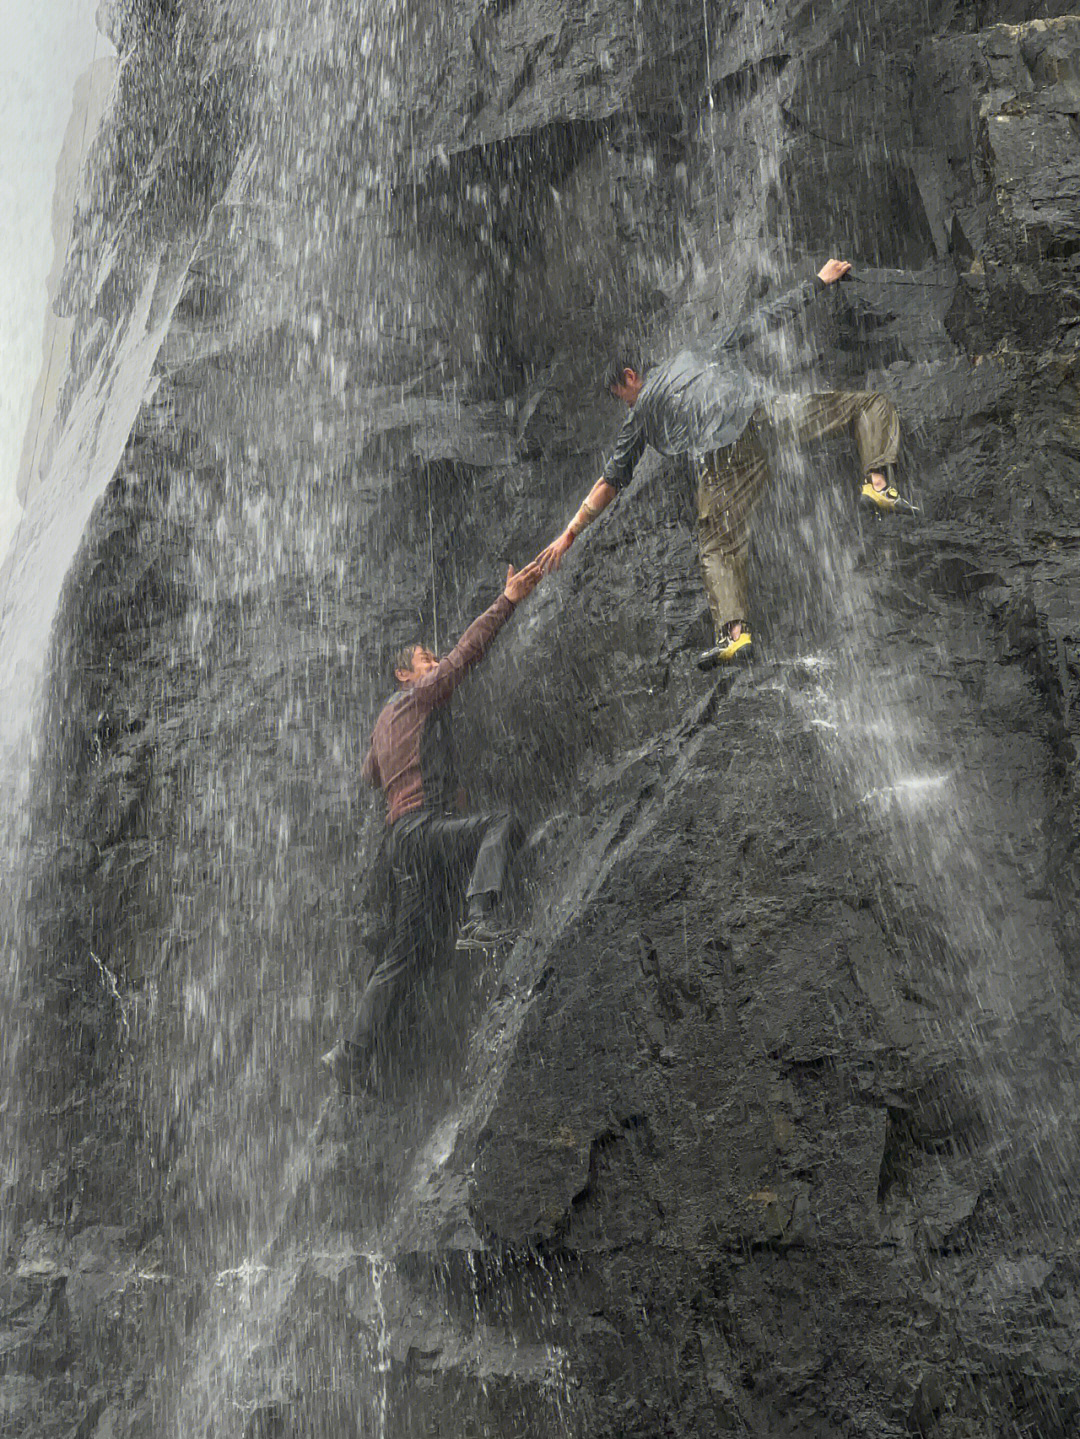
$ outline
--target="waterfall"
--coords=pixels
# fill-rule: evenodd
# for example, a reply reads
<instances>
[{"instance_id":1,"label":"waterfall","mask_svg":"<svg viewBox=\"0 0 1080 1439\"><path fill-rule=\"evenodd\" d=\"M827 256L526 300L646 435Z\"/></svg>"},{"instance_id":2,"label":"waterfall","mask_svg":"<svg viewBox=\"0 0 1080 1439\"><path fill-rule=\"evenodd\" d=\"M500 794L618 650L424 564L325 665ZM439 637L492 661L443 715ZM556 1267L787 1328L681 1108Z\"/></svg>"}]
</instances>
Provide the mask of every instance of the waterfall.
<instances>
[{"instance_id":1,"label":"waterfall","mask_svg":"<svg viewBox=\"0 0 1080 1439\"><path fill-rule=\"evenodd\" d=\"M884 53L860 6L513 4L260 3L123 9L121 73L67 264L76 335L48 465L0 578L3 1001L1 1227L12 1299L0 1317L0 1398L29 1436L45 1411L88 1439L334 1439L339 1436L935 1432L939 1422L1065 1435L1069 1417L1072 1114L1067 853L1075 829L1070 497L1070 369L1055 339L1069 228L1035 254L1020 184L1031 148L1007 131L1072 114L1072 22L1002 24L881 0L901 60ZM791 389L879 387L901 406L904 477L922 509L911 521L859 513L855 465L843 441L780 455L756 520L752 576L755 667L705 678L692 663L707 630L684 470L655 456L512 622L454 706L472 802L514 805L527 831L506 952L462 957L446 942L414 988L397 1065L368 1106L330 1094L317 1058L343 1027L387 934L374 880L383 816L357 780L372 722L391 690L386 652L414 638L451 642L571 514L620 418L593 379L628 330L657 358L818 268L833 253L857 271L754 363ZM1017 499L1024 450L1042 467Z\"/></svg>"}]
</instances>

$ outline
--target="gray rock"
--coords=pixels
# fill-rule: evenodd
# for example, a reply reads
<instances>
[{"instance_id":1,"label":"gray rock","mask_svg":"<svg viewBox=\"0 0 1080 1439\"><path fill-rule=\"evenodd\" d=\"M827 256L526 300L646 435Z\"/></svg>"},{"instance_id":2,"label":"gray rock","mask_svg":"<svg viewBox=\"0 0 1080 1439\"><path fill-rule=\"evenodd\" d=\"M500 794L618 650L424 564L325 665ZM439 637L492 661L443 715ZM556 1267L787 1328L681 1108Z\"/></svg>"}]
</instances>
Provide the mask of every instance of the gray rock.
<instances>
[{"instance_id":1,"label":"gray rock","mask_svg":"<svg viewBox=\"0 0 1080 1439\"><path fill-rule=\"evenodd\" d=\"M1071 1433L1076 1417L1076 1098L1078 558L1076 139L1080 22L1034 3L806 7L465 4L354 16L328 6L111 6L109 25L125 51L116 108L97 141L61 290L75 329L56 454L123 400L135 417L65 584L53 631L17 909L20 983L5 1018L5 1236L13 1239L0 1289L0 1433L24 1436L591 1435ZM916 523L857 515L845 445L781 465L759 512L752 557L756 668L703 679L691 659L708 630L683 471L655 458L517 617L455 707L474 799L515 803L530 830L515 907L521 938L501 957L440 955L406 1012L397 1068L370 1106L325 1100L317 1067L386 936L376 880L380 816L357 785L364 742L388 687L383 651L414 634L451 640L568 515L593 478L620 414L595 386L616 337L635 332L656 355L834 254L853 259L857 278L820 302L801 336L754 363L796 385L875 385L895 396L904 420L903 476L922 508ZM161 336L145 395L98 393L95 368L133 319ZM33 511L34 554L49 552L48 514Z\"/></svg>"}]
</instances>

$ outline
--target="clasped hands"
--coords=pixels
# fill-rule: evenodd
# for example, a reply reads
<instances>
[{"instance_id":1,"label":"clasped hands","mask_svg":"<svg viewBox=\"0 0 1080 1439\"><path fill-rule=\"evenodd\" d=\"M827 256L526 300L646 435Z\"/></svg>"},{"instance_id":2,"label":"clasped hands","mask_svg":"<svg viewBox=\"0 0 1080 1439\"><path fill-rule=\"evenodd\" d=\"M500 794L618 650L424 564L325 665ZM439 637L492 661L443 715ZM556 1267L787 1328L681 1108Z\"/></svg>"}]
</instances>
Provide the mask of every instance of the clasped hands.
<instances>
[{"instance_id":1,"label":"clasped hands","mask_svg":"<svg viewBox=\"0 0 1080 1439\"><path fill-rule=\"evenodd\" d=\"M516 604L530 594L537 586L542 578L559 567L563 557L575 538L570 531L563 531L530 562L520 570L516 571L509 565L504 593L511 602Z\"/></svg>"},{"instance_id":2,"label":"clasped hands","mask_svg":"<svg viewBox=\"0 0 1080 1439\"><path fill-rule=\"evenodd\" d=\"M504 590L505 597L516 604L532 593L543 577L558 567L564 554L572 542L573 536L563 532L542 551L539 555L520 570L515 571L513 565L509 565Z\"/></svg>"},{"instance_id":3,"label":"clasped hands","mask_svg":"<svg viewBox=\"0 0 1080 1439\"><path fill-rule=\"evenodd\" d=\"M573 537L565 531L542 550L539 555L520 570L516 570L509 564L504 592L506 598L515 604L531 594L543 577L558 567L564 554L572 542Z\"/></svg>"}]
</instances>

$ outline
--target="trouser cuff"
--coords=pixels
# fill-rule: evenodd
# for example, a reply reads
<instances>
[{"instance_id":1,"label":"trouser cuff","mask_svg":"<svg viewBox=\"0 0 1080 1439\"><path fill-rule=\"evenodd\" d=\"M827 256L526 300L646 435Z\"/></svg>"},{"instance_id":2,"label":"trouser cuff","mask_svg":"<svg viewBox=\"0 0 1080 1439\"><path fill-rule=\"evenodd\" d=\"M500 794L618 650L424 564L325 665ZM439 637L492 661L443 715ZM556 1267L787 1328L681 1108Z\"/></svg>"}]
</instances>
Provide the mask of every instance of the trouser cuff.
<instances>
[{"instance_id":1,"label":"trouser cuff","mask_svg":"<svg viewBox=\"0 0 1080 1439\"><path fill-rule=\"evenodd\" d=\"M494 909L498 898L497 892L488 890L468 895L467 918L471 920L479 920L488 917Z\"/></svg>"}]
</instances>

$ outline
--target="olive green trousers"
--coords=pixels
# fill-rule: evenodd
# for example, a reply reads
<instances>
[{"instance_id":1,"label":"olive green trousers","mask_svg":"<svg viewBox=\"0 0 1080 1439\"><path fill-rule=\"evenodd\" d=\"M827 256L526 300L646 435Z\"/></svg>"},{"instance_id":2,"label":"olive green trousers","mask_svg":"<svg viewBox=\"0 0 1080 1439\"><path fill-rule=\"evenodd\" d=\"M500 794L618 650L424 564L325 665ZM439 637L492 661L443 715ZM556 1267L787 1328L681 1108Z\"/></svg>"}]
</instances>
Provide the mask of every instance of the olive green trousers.
<instances>
[{"instance_id":1,"label":"olive green trousers","mask_svg":"<svg viewBox=\"0 0 1080 1439\"><path fill-rule=\"evenodd\" d=\"M878 392L832 391L803 396L782 396L768 401L755 411L742 434L732 445L705 456L698 466L697 523L701 567L710 609L718 639L726 623L748 619L747 557L753 512L770 479L769 452L831 436L850 428L854 435L863 478L873 471L885 471L896 463L901 435L898 414L891 401Z\"/></svg>"}]
</instances>

